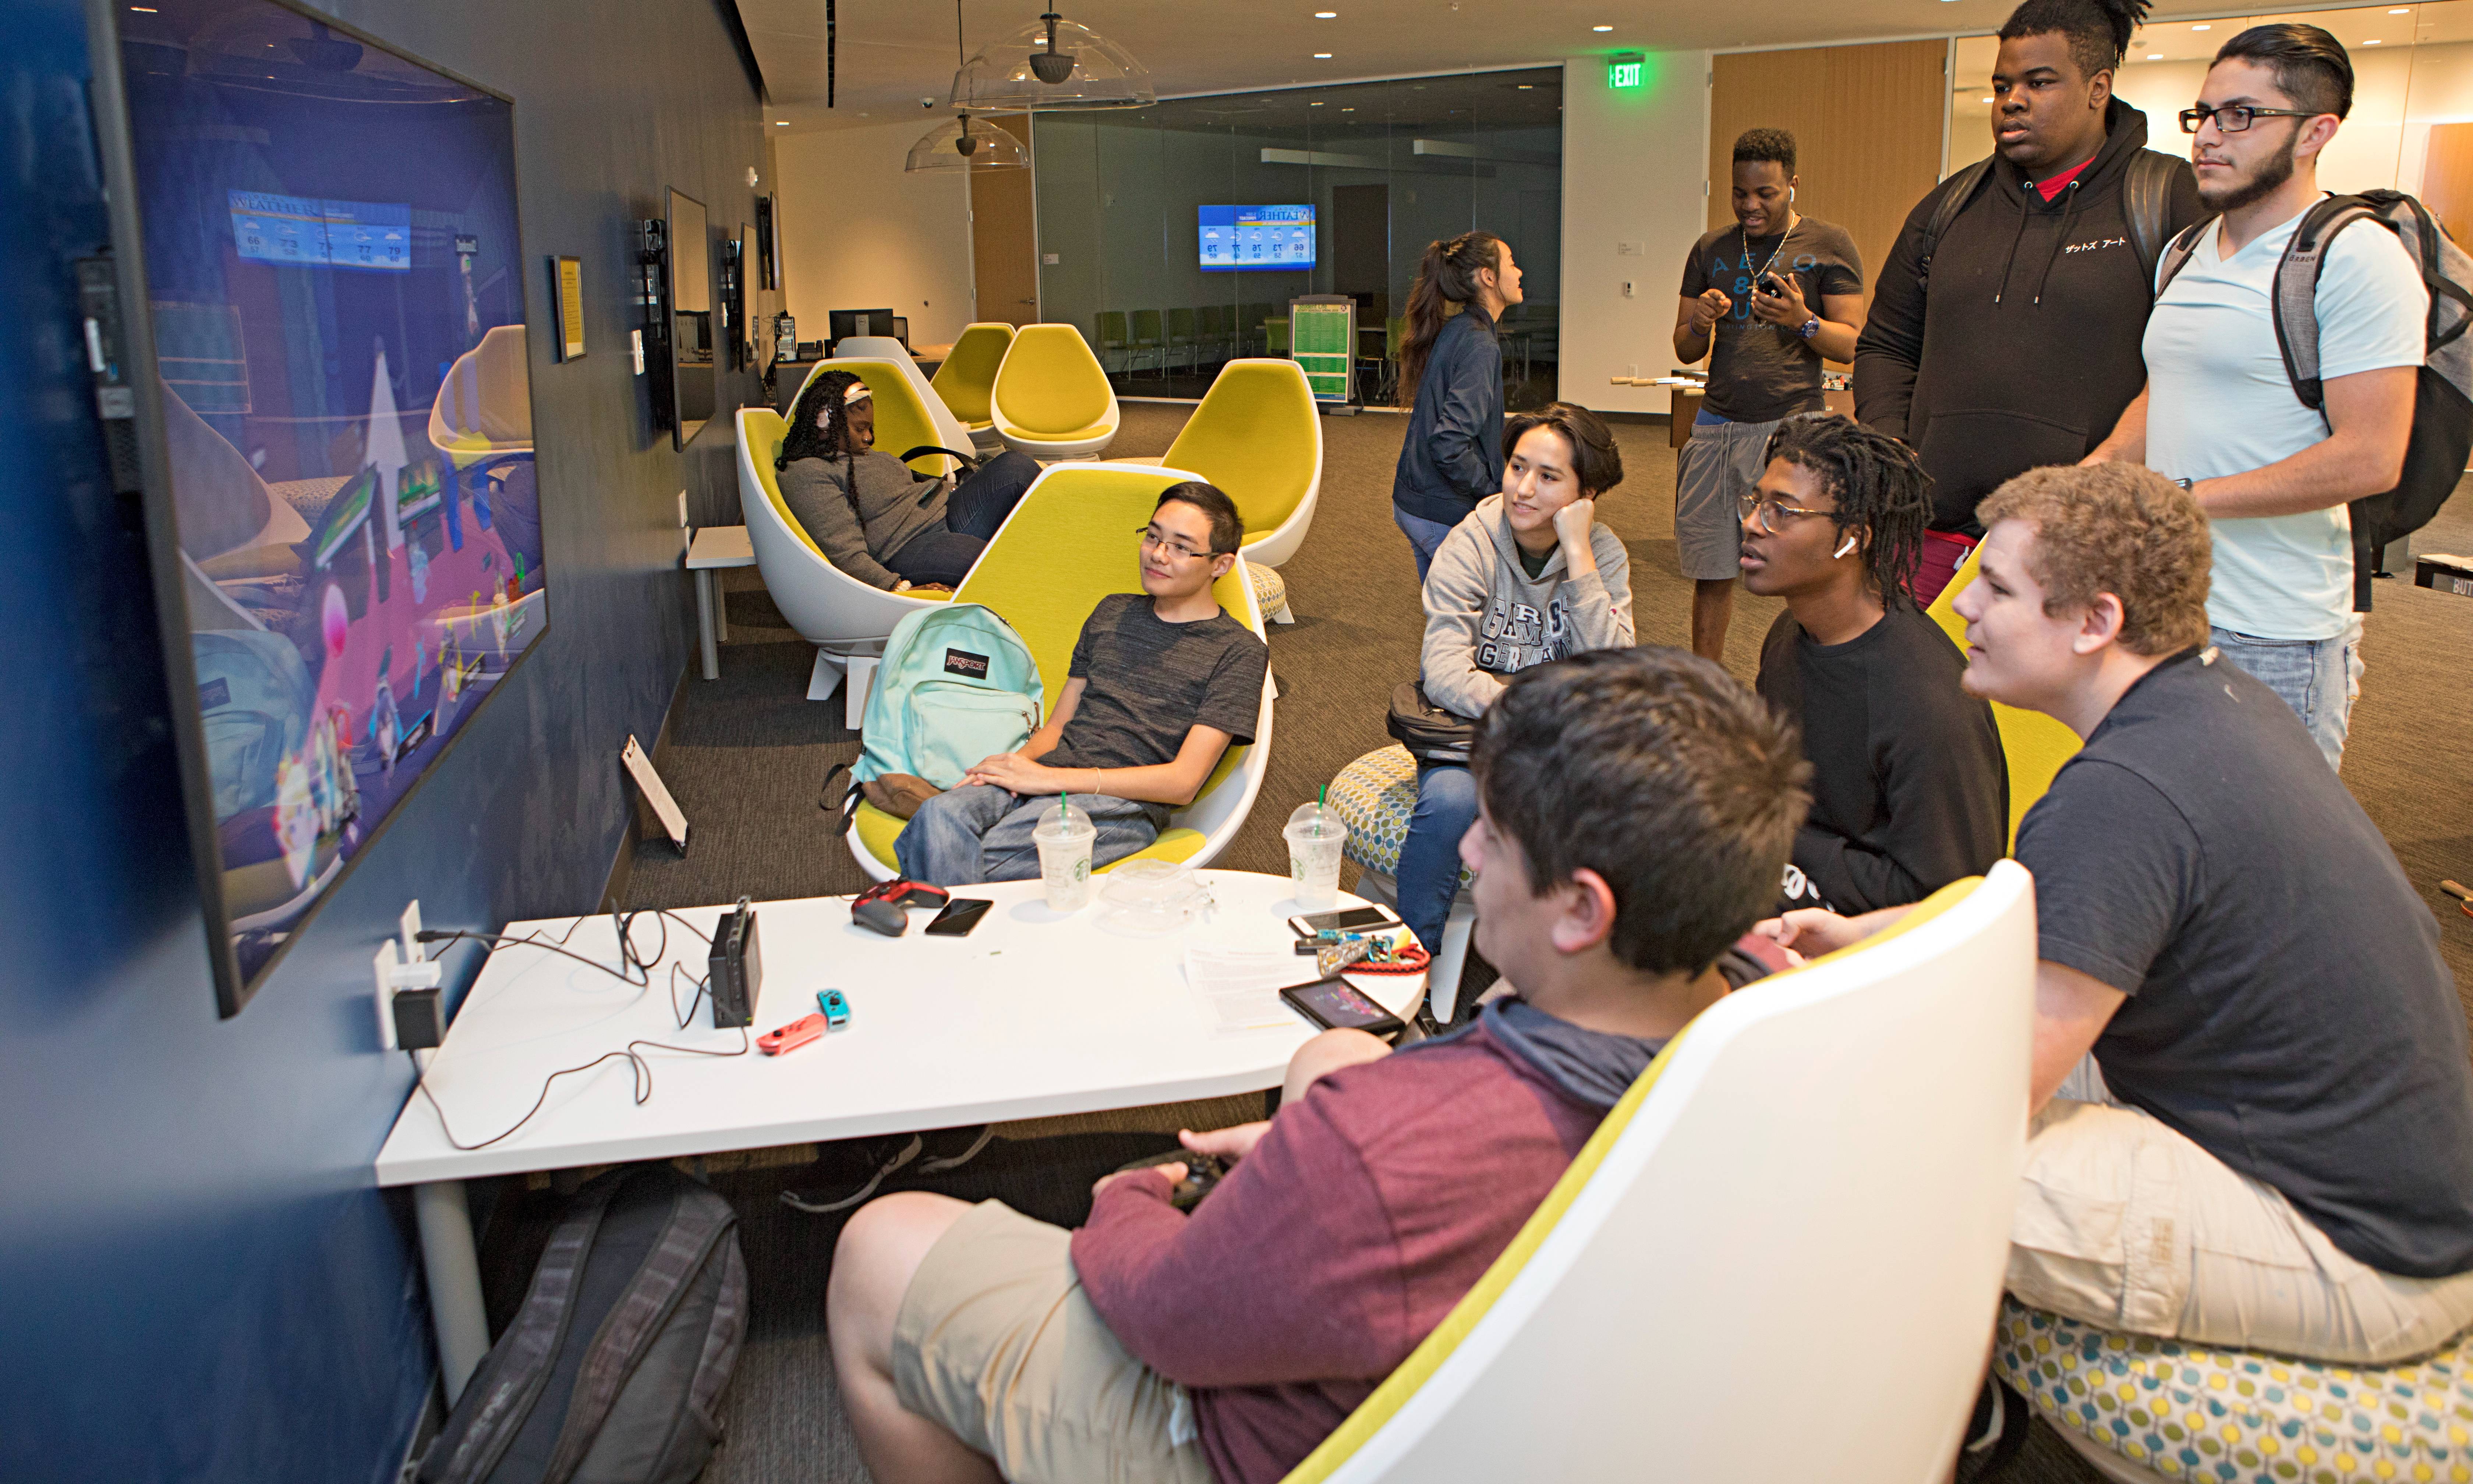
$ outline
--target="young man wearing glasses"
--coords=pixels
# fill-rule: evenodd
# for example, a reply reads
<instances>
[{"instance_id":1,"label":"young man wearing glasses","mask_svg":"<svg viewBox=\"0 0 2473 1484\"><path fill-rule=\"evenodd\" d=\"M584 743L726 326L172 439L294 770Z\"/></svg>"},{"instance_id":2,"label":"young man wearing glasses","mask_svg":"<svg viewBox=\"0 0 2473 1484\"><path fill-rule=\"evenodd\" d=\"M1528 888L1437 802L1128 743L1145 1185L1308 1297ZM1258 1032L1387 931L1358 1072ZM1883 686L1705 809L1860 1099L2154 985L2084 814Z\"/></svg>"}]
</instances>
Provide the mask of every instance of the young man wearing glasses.
<instances>
[{"instance_id":1,"label":"young man wearing glasses","mask_svg":"<svg viewBox=\"0 0 2473 1484\"><path fill-rule=\"evenodd\" d=\"M1826 905L1850 914L1913 902L1952 881L1982 872L2006 852L2008 810L2005 757L1987 703L1960 689L1964 661L1956 645L1909 595L1933 507L1927 478L1913 454L1891 437L1839 415L1787 419L1770 437L1759 483L1741 498L1741 563L1747 591L1787 600L1764 644L1756 688L1765 701L1798 726L1813 771L1813 806L1798 833L1781 898L1791 908Z\"/></svg>"},{"instance_id":2,"label":"young man wearing glasses","mask_svg":"<svg viewBox=\"0 0 2473 1484\"><path fill-rule=\"evenodd\" d=\"M1068 682L1047 720L1017 752L986 757L952 789L922 804L896 841L897 861L904 877L941 886L1032 878L1040 873L1032 832L1058 794L1069 793L1097 828L1092 863L1101 867L1147 847L1166 825L1169 809L1191 802L1230 744L1252 742L1269 658L1262 640L1217 606L1211 587L1234 566L1243 528L1233 501L1208 483L1185 482L1165 490L1139 539L1140 593L1105 597L1083 626L1071 658Z\"/></svg>"},{"instance_id":3,"label":"young man wearing glasses","mask_svg":"<svg viewBox=\"0 0 2473 1484\"><path fill-rule=\"evenodd\" d=\"M2208 605L2213 643L2233 662L2261 680L2299 714L2330 765L2340 767L2359 664L2348 500L2391 490L2400 477L2415 407L2416 370L2424 360L2428 296L2410 258L2389 231L2356 226L2328 241L2315 293L2325 414L2300 403L2285 368L2272 313L2275 275L2301 218L2320 197L2315 168L2351 105L2354 74L2343 47L2317 26L2279 24L2249 28L2219 51L2195 108L2182 112L2204 202L2221 215L2200 228L2189 259L2158 297L2143 344L2149 383L2087 462L2140 462L2189 488L2212 522L2215 577Z\"/></svg>"}]
</instances>

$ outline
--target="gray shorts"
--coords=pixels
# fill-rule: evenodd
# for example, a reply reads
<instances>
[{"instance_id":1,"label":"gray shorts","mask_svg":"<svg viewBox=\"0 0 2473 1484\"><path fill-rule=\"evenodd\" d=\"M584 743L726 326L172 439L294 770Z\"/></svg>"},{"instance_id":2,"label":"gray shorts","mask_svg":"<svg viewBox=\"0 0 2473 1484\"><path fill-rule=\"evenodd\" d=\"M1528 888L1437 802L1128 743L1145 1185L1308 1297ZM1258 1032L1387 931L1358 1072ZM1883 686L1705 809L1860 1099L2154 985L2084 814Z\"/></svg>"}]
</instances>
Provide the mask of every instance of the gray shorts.
<instances>
[{"instance_id":1,"label":"gray shorts","mask_svg":"<svg viewBox=\"0 0 2473 1484\"><path fill-rule=\"evenodd\" d=\"M1694 425L1690 439L1678 452L1675 526L1679 568L1684 577L1700 581L1730 580L1740 575L1740 494L1753 488L1763 470L1763 456L1769 438L1781 420Z\"/></svg>"}]
</instances>

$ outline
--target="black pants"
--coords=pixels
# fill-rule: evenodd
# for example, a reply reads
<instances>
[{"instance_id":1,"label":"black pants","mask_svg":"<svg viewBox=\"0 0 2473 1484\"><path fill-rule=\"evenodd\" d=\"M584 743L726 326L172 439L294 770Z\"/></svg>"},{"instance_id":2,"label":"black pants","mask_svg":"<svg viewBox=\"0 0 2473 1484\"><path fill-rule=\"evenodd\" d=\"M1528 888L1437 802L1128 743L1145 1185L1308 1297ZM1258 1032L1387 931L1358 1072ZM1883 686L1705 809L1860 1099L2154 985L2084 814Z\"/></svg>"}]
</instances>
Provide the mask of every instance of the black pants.
<instances>
[{"instance_id":1,"label":"black pants","mask_svg":"<svg viewBox=\"0 0 2473 1484\"><path fill-rule=\"evenodd\" d=\"M958 586L1042 468L1037 460L1010 449L991 459L961 483L948 496L944 525L920 531L884 561L884 565L912 584Z\"/></svg>"}]
</instances>

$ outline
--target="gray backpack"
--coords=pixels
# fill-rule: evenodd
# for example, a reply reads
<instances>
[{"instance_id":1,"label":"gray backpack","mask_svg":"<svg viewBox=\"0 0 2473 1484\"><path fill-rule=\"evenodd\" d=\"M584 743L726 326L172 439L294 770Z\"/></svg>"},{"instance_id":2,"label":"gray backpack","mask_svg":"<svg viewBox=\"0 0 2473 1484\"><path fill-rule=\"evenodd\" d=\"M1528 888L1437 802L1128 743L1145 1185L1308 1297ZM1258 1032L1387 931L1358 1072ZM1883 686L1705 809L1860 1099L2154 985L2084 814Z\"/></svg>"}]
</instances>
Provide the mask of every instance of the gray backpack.
<instances>
[{"instance_id":1,"label":"gray backpack","mask_svg":"<svg viewBox=\"0 0 2473 1484\"><path fill-rule=\"evenodd\" d=\"M2276 268L2272 299L2272 325L2296 399L2325 416L2314 295L2335 234L2355 222L2371 220L2395 235L2419 273L2429 297L2425 362L2417 373L2414 414L2402 475L2392 490L2350 501L2356 611L2370 611L2373 578L2383 547L2426 526L2456 489L2473 453L2473 261L2416 199L2391 189L2323 198L2304 214ZM2155 285L2159 297L2220 219L2211 216L2178 234L2166 249Z\"/></svg>"},{"instance_id":2,"label":"gray backpack","mask_svg":"<svg viewBox=\"0 0 2473 1484\"><path fill-rule=\"evenodd\" d=\"M548 1242L517 1316L484 1358L419 1467L419 1484L691 1484L722 1437L719 1407L745 1333L749 1291L732 1211L723 1197L663 1163L612 1169L583 1186Z\"/></svg>"}]
</instances>

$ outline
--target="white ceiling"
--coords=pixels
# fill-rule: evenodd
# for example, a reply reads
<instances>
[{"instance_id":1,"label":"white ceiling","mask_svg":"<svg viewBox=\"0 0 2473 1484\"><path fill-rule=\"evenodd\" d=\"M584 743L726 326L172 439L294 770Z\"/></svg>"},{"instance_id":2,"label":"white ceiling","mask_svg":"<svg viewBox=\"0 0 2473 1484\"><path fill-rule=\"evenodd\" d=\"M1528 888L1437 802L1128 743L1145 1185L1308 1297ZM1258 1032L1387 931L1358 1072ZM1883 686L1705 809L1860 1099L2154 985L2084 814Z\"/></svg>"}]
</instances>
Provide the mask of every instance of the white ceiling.
<instances>
[{"instance_id":1,"label":"white ceiling","mask_svg":"<svg viewBox=\"0 0 2473 1484\"><path fill-rule=\"evenodd\" d=\"M2016 0L1773 0L1762 5L1684 4L1681 0L1068 0L1059 12L1126 48L1148 68L1160 95L1218 92L1541 62L1610 51L1722 48L1996 30ZM792 132L944 116L957 56L953 0L837 0L837 106L826 109L826 0L736 0L773 101L766 114ZM1041 0L961 0L960 20L972 54L1037 19ZM2159 15L2222 15L2221 1L2157 5Z\"/></svg>"}]
</instances>

